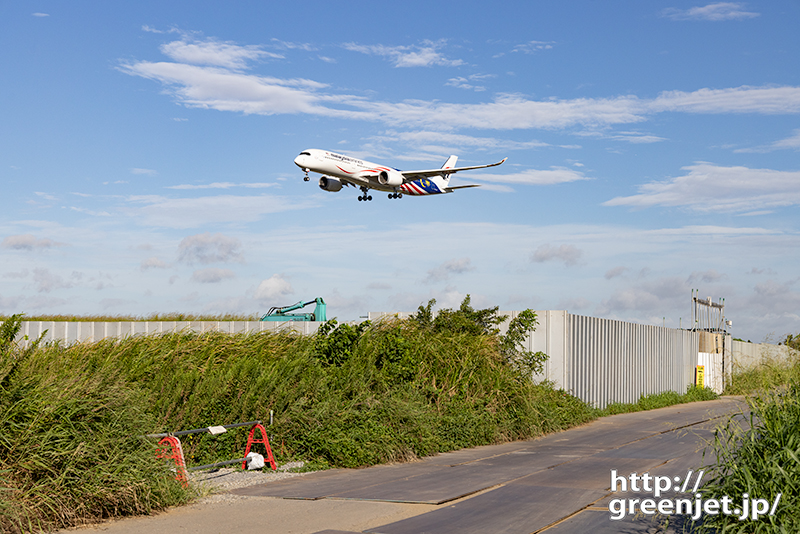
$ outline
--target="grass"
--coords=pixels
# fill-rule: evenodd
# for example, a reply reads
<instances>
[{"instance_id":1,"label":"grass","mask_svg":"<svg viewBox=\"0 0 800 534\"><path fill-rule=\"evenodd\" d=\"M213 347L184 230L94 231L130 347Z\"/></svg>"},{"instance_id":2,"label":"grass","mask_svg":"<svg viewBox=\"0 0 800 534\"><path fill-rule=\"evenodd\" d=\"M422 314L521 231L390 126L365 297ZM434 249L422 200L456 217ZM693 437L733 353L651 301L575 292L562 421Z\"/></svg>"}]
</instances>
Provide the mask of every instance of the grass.
<instances>
[{"instance_id":1,"label":"grass","mask_svg":"<svg viewBox=\"0 0 800 534\"><path fill-rule=\"evenodd\" d=\"M792 381L787 390L764 392L747 399L751 412L746 425L735 418L730 418L725 426L717 431L712 445L717 462L710 474L711 478L702 489L705 498L720 498L727 496L741 505L744 493L751 499L766 499L772 507L778 493L782 493L779 505L774 516L767 515L756 520L751 517L741 521L736 516L716 515L706 515L701 525L697 527L697 532L756 533L787 533L800 531L800 383Z\"/></svg>"},{"instance_id":2,"label":"grass","mask_svg":"<svg viewBox=\"0 0 800 534\"><path fill-rule=\"evenodd\" d=\"M0 353L0 507L0 529L4 532L27 532L71 526L108 517L146 513L187 501L192 495L176 484L166 465L153 461L154 444L141 438L141 429L153 424L143 397L127 386L123 378L113 368L89 369L84 362L67 357L54 360L44 351L10 351L5 347Z\"/></svg>"},{"instance_id":3,"label":"grass","mask_svg":"<svg viewBox=\"0 0 800 534\"><path fill-rule=\"evenodd\" d=\"M786 385L793 381L800 381L800 359L796 357L786 360L781 360L773 358L764 358L758 365L744 369L735 370L730 381L726 386L724 394L729 395L745 395L768 391L776 387Z\"/></svg>"},{"instance_id":4,"label":"grass","mask_svg":"<svg viewBox=\"0 0 800 534\"><path fill-rule=\"evenodd\" d=\"M757 366L736 370L724 393L730 395L746 395L749 411L747 417L740 414L732 416L717 430L710 451L716 462L707 475L708 481L701 490L705 499L729 497L733 500L733 507L741 506L744 494L748 494L750 499L767 499L771 506L779 492L782 496L775 515L740 521L737 516L707 515L694 528L693 532L760 533L787 533L800 531L800 359L795 352L794 357L784 360L764 358ZM798 349L798 337L789 335L784 343L791 348Z\"/></svg>"},{"instance_id":5,"label":"grass","mask_svg":"<svg viewBox=\"0 0 800 534\"><path fill-rule=\"evenodd\" d=\"M685 394L681 394L671 391L647 395L642 395L637 403L628 404L618 403L611 403L604 409L598 411L598 416L602 416L649 410L685 403L718 399L719 396L710 388L690 385Z\"/></svg>"},{"instance_id":6,"label":"grass","mask_svg":"<svg viewBox=\"0 0 800 534\"><path fill-rule=\"evenodd\" d=\"M545 355L521 352L514 337L533 324L535 318L525 314L505 338L494 330L496 323L488 310L472 310L467 299L459 310L450 310L437 320L422 315L410 320L354 325L325 324L314 337L279 331L247 334L177 333L70 345L36 343L24 350L12 344L15 317L0 325L0 506L2 529L13 532L58 528L115 516L148 513L192 499L192 494L175 483L166 463L154 460L155 443L140 435L267 418L271 409L276 416L269 430L271 445L279 463L299 458L317 467L355 467L406 460L455 449L534 437L591 421L598 416L708 398L705 391L644 396L635 406L614 405L601 412L548 382L533 384L529 378ZM242 456L247 432L242 430L215 436L200 434L182 438L188 465L199 465Z\"/></svg>"}]
</instances>

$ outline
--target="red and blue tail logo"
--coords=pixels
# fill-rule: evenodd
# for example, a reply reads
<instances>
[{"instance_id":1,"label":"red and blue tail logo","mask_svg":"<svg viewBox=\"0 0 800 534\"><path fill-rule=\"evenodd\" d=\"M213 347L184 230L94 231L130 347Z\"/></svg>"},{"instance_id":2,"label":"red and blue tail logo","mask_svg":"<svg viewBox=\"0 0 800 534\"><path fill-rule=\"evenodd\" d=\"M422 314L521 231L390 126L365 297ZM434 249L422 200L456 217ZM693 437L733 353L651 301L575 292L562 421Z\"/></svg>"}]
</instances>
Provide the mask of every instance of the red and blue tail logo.
<instances>
[{"instance_id":1,"label":"red and blue tail logo","mask_svg":"<svg viewBox=\"0 0 800 534\"><path fill-rule=\"evenodd\" d=\"M413 195L420 195L437 194L442 192L437 185L428 179L424 178L403 184L399 188L404 194Z\"/></svg>"}]
</instances>

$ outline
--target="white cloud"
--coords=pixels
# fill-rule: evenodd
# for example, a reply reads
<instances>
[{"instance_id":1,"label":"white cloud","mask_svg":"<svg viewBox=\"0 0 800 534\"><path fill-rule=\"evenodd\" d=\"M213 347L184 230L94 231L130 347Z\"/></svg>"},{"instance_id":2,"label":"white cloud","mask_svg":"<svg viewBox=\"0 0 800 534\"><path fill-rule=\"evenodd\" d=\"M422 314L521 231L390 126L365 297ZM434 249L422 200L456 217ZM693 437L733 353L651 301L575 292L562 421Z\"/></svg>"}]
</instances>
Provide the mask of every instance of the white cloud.
<instances>
[{"instance_id":1,"label":"white cloud","mask_svg":"<svg viewBox=\"0 0 800 534\"><path fill-rule=\"evenodd\" d=\"M132 168L130 173L137 175L147 175L154 176L158 174L157 171L151 169L141 168Z\"/></svg>"},{"instance_id":2,"label":"white cloud","mask_svg":"<svg viewBox=\"0 0 800 534\"><path fill-rule=\"evenodd\" d=\"M512 52L521 52L527 54L533 54L544 50L548 50L552 49L555 42L534 41L530 41L527 43L516 45L512 50Z\"/></svg>"},{"instance_id":3,"label":"white cloud","mask_svg":"<svg viewBox=\"0 0 800 534\"><path fill-rule=\"evenodd\" d=\"M55 290L69 288L73 287L73 283L66 280L62 277L53 273L49 269L43 268L36 268L32 270L34 283L38 292L50 292Z\"/></svg>"},{"instance_id":4,"label":"white cloud","mask_svg":"<svg viewBox=\"0 0 800 534\"><path fill-rule=\"evenodd\" d=\"M46 200L53 201L54 201L58 199L54 196L50 194L43 192L34 192L34 194Z\"/></svg>"},{"instance_id":5,"label":"white cloud","mask_svg":"<svg viewBox=\"0 0 800 534\"><path fill-rule=\"evenodd\" d=\"M10 272L3 274L4 279L5 278L27 278L30 272L26 269L21 270L23 271L17 272Z\"/></svg>"},{"instance_id":6,"label":"white cloud","mask_svg":"<svg viewBox=\"0 0 800 534\"><path fill-rule=\"evenodd\" d=\"M727 278L727 275L720 273L716 269L712 269L707 271L701 272L692 272L687 279L688 284L705 283L715 283L723 280Z\"/></svg>"},{"instance_id":7,"label":"white cloud","mask_svg":"<svg viewBox=\"0 0 800 534\"><path fill-rule=\"evenodd\" d=\"M577 265L584 252L573 245L563 244L557 247L547 244L545 244L538 247L536 251L531 256L531 261L538 263L553 261L558 261L562 262L567 266Z\"/></svg>"},{"instance_id":8,"label":"white cloud","mask_svg":"<svg viewBox=\"0 0 800 534\"><path fill-rule=\"evenodd\" d=\"M800 150L800 129L796 129L798 130L794 130L794 134L788 138L776 142L771 146L776 149L789 149Z\"/></svg>"},{"instance_id":9,"label":"white cloud","mask_svg":"<svg viewBox=\"0 0 800 534\"><path fill-rule=\"evenodd\" d=\"M770 279L763 283L756 284L754 287L754 293L749 301L753 305L758 307L760 311L775 313L792 313L796 314L800 307L800 294L795 289L796 281L780 282ZM796 332L796 325L794 329Z\"/></svg>"},{"instance_id":10,"label":"white cloud","mask_svg":"<svg viewBox=\"0 0 800 534\"><path fill-rule=\"evenodd\" d=\"M475 270L475 268L472 264L470 258L464 256L464 258L449 260L443 263L435 268L428 270L427 276L424 283L434 283L448 280L453 274L460 274Z\"/></svg>"},{"instance_id":11,"label":"white cloud","mask_svg":"<svg viewBox=\"0 0 800 534\"><path fill-rule=\"evenodd\" d=\"M202 264L236 262L242 263L244 260L241 249L242 245L239 239L225 236L219 233L213 235L207 232L190 236L183 239L178 246L178 261L191 264L198 263Z\"/></svg>"},{"instance_id":12,"label":"white cloud","mask_svg":"<svg viewBox=\"0 0 800 534\"><path fill-rule=\"evenodd\" d=\"M557 99L533 100L520 94L501 94L486 102L463 104L418 100L395 102L373 101L366 97L334 93L326 84L306 79L284 79L246 74L241 69L219 65L141 61L121 64L120 71L157 81L166 86L179 103L187 107L205 108L249 114L302 114L373 121L433 130L452 130L460 128L493 129L561 129L580 125L591 128L642 122L651 114L664 112L793 114L800 112L800 87L749 87L714 89L703 88L693 92L675 91L662 92L656 99L642 99L632 94L602 98ZM349 44L348 49L393 58L397 66L421 66L459 63L445 58L436 50L445 44L440 41L417 47L392 47ZM619 134L622 139L632 142L656 142L660 137L635 134ZM246 56L252 49L228 43L230 54ZM219 44L210 40L210 49Z\"/></svg>"},{"instance_id":13,"label":"white cloud","mask_svg":"<svg viewBox=\"0 0 800 534\"><path fill-rule=\"evenodd\" d=\"M483 86L479 86L473 85L468 82L467 78L461 77L452 78L447 81L444 85L469 90L473 90L477 92L485 91L487 89Z\"/></svg>"},{"instance_id":14,"label":"white cloud","mask_svg":"<svg viewBox=\"0 0 800 534\"><path fill-rule=\"evenodd\" d=\"M669 8L662 10L661 15L674 20L698 20L713 21L738 20L759 17L759 13L744 11L745 7L745 3L735 2L719 2L701 6L693 7L685 10L676 8Z\"/></svg>"},{"instance_id":15,"label":"white cloud","mask_svg":"<svg viewBox=\"0 0 800 534\"><path fill-rule=\"evenodd\" d=\"M112 215L108 211L102 210L104 211L92 210L85 208L73 206L70 206L69 210L74 211L88 215L99 217L109 217Z\"/></svg>"},{"instance_id":16,"label":"white cloud","mask_svg":"<svg viewBox=\"0 0 800 534\"><path fill-rule=\"evenodd\" d=\"M768 169L752 169L745 167L722 167L707 163L698 163L682 169L689 172L683 176L659 182L652 182L639 186L639 194L626 197L617 197L602 204L608 206L630 206L640 208L655 206L682 206L703 212L744 212L761 209L796 205L800 204L800 171L779 171Z\"/></svg>"},{"instance_id":17,"label":"white cloud","mask_svg":"<svg viewBox=\"0 0 800 534\"><path fill-rule=\"evenodd\" d=\"M281 274L274 274L269 278L262 281L256 290L255 294L255 298L264 301L278 301L285 297L294 293L291 283Z\"/></svg>"},{"instance_id":18,"label":"white cloud","mask_svg":"<svg viewBox=\"0 0 800 534\"><path fill-rule=\"evenodd\" d=\"M215 182L208 184L184 184L166 187L167 189L186 190L211 189L228 189L238 187L258 189L261 188L267 188L279 185L275 183L243 183L221 182Z\"/></svg>"},{"instance_id":19,"label":"white cloud","mask_svg":"<svg viewBox=\"0 0 800 534\"><path fill-rule=\"evenodd\" d=\"M308 43L298 43L283 41L276 38L271 39L272 46L281 49L293 50L296 49L307 51L309 52L318 50L316 47Z\"/></svg>"},{"instance_id":20,"label":"white cloud","mask_svg":"<svg viewBox=\"0 0 800 534\"><path fill-rule=\"evenodd\" d=\"M296 199L268 195L246 196L223 195L195 198L182 198L172 199L155 195L128 197L129 206L120 208L120 211L130 216L137 224L180 229L193 228L209 224L234 222L238 223L259 221L268 214L308 208L316 206L316 202L308 198Z\"/></svg>"},{"instance_id":21,"label":"white cloud","mask_svg":"<svg viewBox=\"0 0 800 534\"><path fill-rule=\"evenodd\" d=\"M208 39L201 41L195 41L185 38L183 40L175 41L160 46L160 51L175 61L199 65L205 65L222 67L234 70L243 70L247 68L247 61L256 60L266 57L280 59L284 56L262 50L259 46L251 45L244 46L229 42L221 42L214 39Z\"/></svg>"},{"instance_id":22,"label":"white cloud","mask_svg":"<svg viewBox=\"0 0 800 534\"><path fill-rule=\"evenodd\" d=\"M156 268L159 269L167 268L168 264L156 257L151 257L142 261L139 268L143 271Z\"/></svg>"},{"instance_id":23,"label":"white cloud","mask_svg":"<svg viewBox=\"0 0 800 534\"><path fill-rule=\"evenodd\" d=\"M608 299L603 299L594 313L600 316L630 311L634 311L655 314L672 310L690 292L691 286L685 281L677 277L665 277L648 283L630 287L626 287L614 293Z\"/></svg>"},{"instance_id":24,"label":"white cloud","mask_svg":"<svg viewBox=\"0 0 800 534\"><path fill-rule=\"evenodd\" d=\"M245 74L215 67L207 67L177 63L161 62L138 62L121 66L120 70L129 74L155 80L173 88L173 95L186 107L206 108L262 115L302 113L331 116L345 116L349 113L326 107L322 102L341 100L337 97L313 94L315 90L322 88L324 84L302 79L292 79L286 80Z\"/></svg>"},{"instance_id":25,"label":"white cloud","mask_svg":"<svg viewBox=\"0 0 800 534\"><path fill-rule=\"evenodd\" d=\"M50 15L46 13L36 12L31 14L33 15L31 16L38 17L49 17Z\"/></svg>"},{"instance_id":26,"label":"white cloud","mask_svg":"<svg viewBox=\"0 0 800 534\"><path fill-rule=\"evenodd\" d=\"M665 138L633 131L627 132L620 132L611 136L612 139L628 142L634 144L646 144L664 141Z\"/></svg>"},{"instance_id":27,"label":"white cloud","mask_svg":"<svg viewBox=\"0 0 800 534\"><path fill-rule=\"evenodd\" d=\"M470 179L500 183L528 185L550 185L591 179L580 172L575 170L561 167L554 167L549 170L543 170L529 169L517 173L503 174L494 174L474 173L469 175Z\"/></svg>"},{"instance_id":28,"label":"white cloud","mask_svg":"<svg viewBox=\"0 0 800 534\"><path fill-rule=\"evenodd\" d=\"M394 63L394 67L426 67L434 65L447 66L458 66L464 64L463 60L454 60L448 59L437 50L447 43L443 40L434 42L426 40L419 45L402 46L368 45L362 45L354 43L346 43L342 45L345 49L370 55L376 55L390 58Z\"/></svg>"},{"instance_id":29,"label":"white cloud","mask_svg":"<svg viewBox=\"0 0 800 534\"><path fill-rule=\"evenodd\" d=\"M18 235L7 236L0 244L3 248L7 248L15 250L23 250L32 251L38 249L46 249L58 246L62 246L64 244L45 238L38 239L34 236L30 234L22 234Z\"/></svg>"},{"instance_id":30,"label":"white cloud","mask_svg":"<svg viewBox=\"0 0 800 534\"><path fill-rule=\"evenodd\" d=\"M473 90L477 92L486 91L485 87L481 85L474 85L475 81L480 81L495 77L495 75L487 74L474 74L467 77L458 77L449 79L445 84L446 86L450 86L467 90Z\"/></svg>"},{"instance_id":31,"label":"white cloud","mask_svg":"<svg viewBox=\"0 0 800 534\"><path fill-rule=\"evenodd\" d=\"M372 137L364 150L371 151L370 156L379 154L383 157L399 150L398 145L403 144L416 151L422 151L426 154L409 154L407 151L392 157L399 159L419 161L424 160L444 161L449 154L455 154L465 149L496 150L527 150L551 146L538 140L518 141L493 137L479 137L449 132L426 130L403 131L387 130L380 135Z\"/></svg>"},{"instance_id":32,"label":"white cloud","mask_svg":"<svg viewBox=\"0 0 800 534\"><path fill-rule=\"evenodd\" d=\"M192 281L202 283L218 283L224 280L235 278L235 273L229 269L211 268L207 268L194 271L191 278Z\"/></svg>"},{"instance_id":33,"label":"white cloud","mask_svg":"<svg viewBox=\"0 0 800 534\"><path fill-rule=\"evenodd\" d=\"M800 112L800 87L784 86L767 86L763 87L741 86L736 88L714 89L704 88L692 92L676 91L667 91L660 93L658 97L647 105L651 112L665 112L670 111L694 113L750 113L773 114L792 114Z\"/></svg>"},{"instance_id":34,"label":"white cloud","mask_svg":"<svg viewBox=\"0 0 800 534\"><path fill-rule=\"evenodd\" d=\"M764 153L776 150L790 149L793 150L800 150L800 129L796 129L790 137L777 141L769 145L758 147L737 149L733 151L736 153Z\"/></svg>"},{"instance_id":35,"label":"white cloud","mask_svg":"<svg viewBox=\"0 0 800 534\"><path fill-rule=\"evenodd\" d=\"M607 271L604 275L606 279L610 279L621 276L627 271L630 270L626 267L622 266L618 266Z\"/></svg>"}]
</instances>

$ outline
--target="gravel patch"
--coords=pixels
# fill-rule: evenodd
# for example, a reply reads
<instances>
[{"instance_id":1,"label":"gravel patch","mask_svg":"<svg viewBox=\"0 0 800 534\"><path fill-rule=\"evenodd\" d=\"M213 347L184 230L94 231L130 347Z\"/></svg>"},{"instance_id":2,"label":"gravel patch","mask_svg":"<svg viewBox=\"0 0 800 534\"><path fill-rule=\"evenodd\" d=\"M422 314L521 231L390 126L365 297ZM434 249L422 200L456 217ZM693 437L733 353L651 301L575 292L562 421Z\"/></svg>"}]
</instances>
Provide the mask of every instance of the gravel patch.
<instances>
[{"instance_id":1,"label":"gravel patch","mask_svg":"<svg viewBox=\"0 0 800 534\"><path fill-rule=\"evenodd\" d=\"M243 470L239 467L227 467L193 472L189 473L190 484L210 494L195 501L195 504L204 504L212 502L222 502L246 499L251 497L229 494L229 490L286 479L305 475L307 473L294 473L289 470L303 468L304 462L289 462L278 467L278 471L273 471L267 466L262 470Z\"/></svg>"}]
</instances>

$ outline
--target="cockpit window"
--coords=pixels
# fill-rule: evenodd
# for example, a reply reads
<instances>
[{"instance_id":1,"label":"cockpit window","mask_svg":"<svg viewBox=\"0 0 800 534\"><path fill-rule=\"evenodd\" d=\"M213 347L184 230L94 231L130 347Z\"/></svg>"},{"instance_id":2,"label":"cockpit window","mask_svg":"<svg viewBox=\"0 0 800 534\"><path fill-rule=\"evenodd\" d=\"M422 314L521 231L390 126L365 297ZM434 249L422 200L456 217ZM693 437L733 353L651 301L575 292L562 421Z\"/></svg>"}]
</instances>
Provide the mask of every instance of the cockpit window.
<instances>
[{"instance_id":1,"label":"cockpit window","mask_svg":"<svg viewBox=\"0 0 800 534\"><path fill-rule=\"evenodd\" d=\"M312 155L308 152L301 152L300 155L305 155L310 156Z\"/></svg>"}]
</instances>

